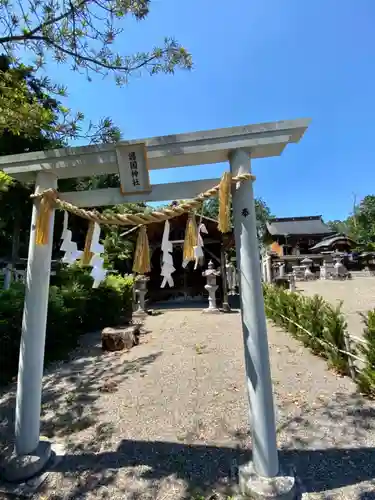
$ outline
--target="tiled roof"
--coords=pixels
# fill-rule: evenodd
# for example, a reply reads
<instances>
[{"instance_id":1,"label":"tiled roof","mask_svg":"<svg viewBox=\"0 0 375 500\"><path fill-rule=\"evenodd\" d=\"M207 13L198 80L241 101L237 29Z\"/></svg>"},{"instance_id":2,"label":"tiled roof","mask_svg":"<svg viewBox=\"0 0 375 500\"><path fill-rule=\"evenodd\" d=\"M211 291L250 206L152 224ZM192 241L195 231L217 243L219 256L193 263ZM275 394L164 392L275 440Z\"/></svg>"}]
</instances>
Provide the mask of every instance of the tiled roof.
<instances>
[{"instance_id":1,"label":"tiled roof","mask_svg":"<svg viewBox=\"0 0 375 500\"><path fill-rule=\"evenodd\" d=\"M269 233L274 236L297 235L313 235L317 234L321 235L326 234L334 234L334 231L323 222L321 216L308 216L305 217L276 218L267 223L267 228Z\"/></svg>"},{"instance_id":2,"label":"tiled roof","mask_svg":"<svg viewBox=\"0 0 375 500\"><path fill-rule=\"evenodd\" d=\"M309 249L312 250L319 249L331 246L335 243L342 242L344 242L354 246L356 245L356 242L350 238L344 235L337 235L337 234L332 237L326 238L321 241Z\"/></svg>"}]
</instances>

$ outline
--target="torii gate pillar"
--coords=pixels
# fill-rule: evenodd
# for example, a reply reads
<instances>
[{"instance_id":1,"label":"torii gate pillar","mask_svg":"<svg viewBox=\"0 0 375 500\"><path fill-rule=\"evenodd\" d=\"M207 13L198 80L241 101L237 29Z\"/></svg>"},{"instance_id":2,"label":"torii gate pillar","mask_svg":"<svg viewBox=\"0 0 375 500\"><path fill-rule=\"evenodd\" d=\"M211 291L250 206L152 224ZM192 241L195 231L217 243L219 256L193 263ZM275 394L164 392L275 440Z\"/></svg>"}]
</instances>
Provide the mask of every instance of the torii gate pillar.
<instances>
[{"instance_id":1,"label":"torii gate pillar","mask_svg":"<svg viewBox=\"0 0 375 500\"><path fill-rule=\"evenodd\" d=\"M22 322L22 332L20 348L17 390L15 433L15 454L4 469L4 479L14 482L20 482L28 480L42 470L50 458L51 454L51 446L48 440L39 440L40 428L40 418L46 327L52 250L53 239L54 213L53 209L50 219L50 237L47 245L36 245L35 241L36 233L36 224L38 213L38 201L33 204L27 266L24 308ZM57 189L57 176L53 173L41 171L36 176L35 193L40 192L50 188Z\"/></svg>"},{"instance_id":2,"label":"torii gate pillar","mask_svg":"<svg viewBox=\"0 0 375 500\"><path fill-rule=\"evenodd\" d=\"M295 477L280 475L276 436L276 427L265 314L259 260L259 251L256 228L256 217L252 181L248 180L233 187L233 213L237 259L240 279L239 278L241 309L241 315L244 343L246 382L249 400L249 413L252 435L252 461L239 469L240 491L246 497L261 499L283 499L287 500L295 498ZM250 158L247 152L235 149L229 156L232 176L250 172Z\"/></svg>"}]
</instances>

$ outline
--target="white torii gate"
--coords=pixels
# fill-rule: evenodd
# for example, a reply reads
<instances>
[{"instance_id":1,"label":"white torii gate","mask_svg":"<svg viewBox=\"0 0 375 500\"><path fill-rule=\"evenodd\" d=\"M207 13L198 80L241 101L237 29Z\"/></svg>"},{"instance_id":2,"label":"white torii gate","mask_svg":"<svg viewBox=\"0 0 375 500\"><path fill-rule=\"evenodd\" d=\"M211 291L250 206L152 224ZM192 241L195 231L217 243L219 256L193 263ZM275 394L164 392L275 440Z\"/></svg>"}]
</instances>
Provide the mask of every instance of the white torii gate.
<instances>
[{"instance_id":1,"label":"white torii gate","mask_svg":"<svg viewBox=\"0 0 375 500\"><path fill-rule=\"evenodd\" d=\"M145 145L146 158L149 170L224 162L229 160L232 176L250 172L250 159L279 156L287 144L299 142L310 122L308 118L197 132L110 144L68 148L0 157L0 169L22 182L36 181L36 192L58 187L58 179L84 177L102 174L121 173L121 148ZM252 181L248 180L232 187L235 237L240 279L241 310L248 395L251 412L252 442L252 463L240 468L240 483L242 494L256 498L295 498L294 478L283 474L279 469L273 396L257 240L255 210ZM52 236L46 245L35 245L35 231L38 212L38 201L33 207L29 248L17 391L15 438L15 459L8 468L9 477L20 482L40 472L45 466L51 454L51 444L40 440L40 416L46 325L52 246ZM80 192L60 193L60 198L82 208L139 201L150 202L192 198L218 183L219 178L150 186L141 192L125 194L116 188ZM50 234L53 234L54 215L51 215Z\"/></svg>"}]
</instances>

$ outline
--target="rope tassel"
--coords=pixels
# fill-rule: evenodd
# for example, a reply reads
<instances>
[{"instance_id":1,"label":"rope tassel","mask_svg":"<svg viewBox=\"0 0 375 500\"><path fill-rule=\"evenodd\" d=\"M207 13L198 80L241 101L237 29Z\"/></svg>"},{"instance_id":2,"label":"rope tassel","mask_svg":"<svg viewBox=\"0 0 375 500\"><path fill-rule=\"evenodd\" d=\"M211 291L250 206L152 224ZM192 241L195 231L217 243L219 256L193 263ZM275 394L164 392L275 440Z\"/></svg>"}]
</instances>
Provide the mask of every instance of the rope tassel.
<instances>
[{"instance_id":1,"label":"rope tassel","mask_svg":"<svg viewBox=\"0 0 375 500\"><path fill-rule=\"evenodd\" d=\"M95 223L90 221L86 236L85 245L83 253L81 260L81 265L84 266L88 266L90 263L93 254L91 251L91 246L95 227Z\"/></svg>"},{"instance_id":2,"label":"rope tassel","mask_svg":"<svg viewBox=\"0 0 375 500\"><path fill-rule=\"evenodd\" d=\"M50 223L53 207L48 197L45 196L40 199L36 224L36 232L35 241L36 245L44 245L48 244L49 239L50 227Z\"/></svg>"},{"instance_id":3,"label":"rope tassel","mask_svg":"<svg viewBox=\"0 0 375 500\"><path fill-rule=\"evenodd\" d=\"M232 180L230 172L225 172L222 177L219 188L219 207L218 228L221 233L226 233L230 231L230 205L231 207L230 198L231 186Z\"/></svg>"},{"instance_id":4,"label":"rope tassel","mask_svg":"<svg viewBox=\"0 0 375 500\"><path fill-rule=\"evenodd\" d=\"M150 256L149 243L147 234L147 230L145 226L141 226L138 236L136 246L133 268L133 271L139 274L144 274L149 273L151 269L150 264Z\"/></svg>"},{"instance_id":5,"label":"rope tassel","mask_svg":"<svg viewBox=\"0 0 375 500\"><path fill-rule=\"evenodd\" d=\"M187 266L188 262L195 260L195 253L193 248L197 246L198 238L198 231L195 216L190 215L188 219L185 234L184 244L183 251L183 267Z\"/></svg>"}]
</instances>

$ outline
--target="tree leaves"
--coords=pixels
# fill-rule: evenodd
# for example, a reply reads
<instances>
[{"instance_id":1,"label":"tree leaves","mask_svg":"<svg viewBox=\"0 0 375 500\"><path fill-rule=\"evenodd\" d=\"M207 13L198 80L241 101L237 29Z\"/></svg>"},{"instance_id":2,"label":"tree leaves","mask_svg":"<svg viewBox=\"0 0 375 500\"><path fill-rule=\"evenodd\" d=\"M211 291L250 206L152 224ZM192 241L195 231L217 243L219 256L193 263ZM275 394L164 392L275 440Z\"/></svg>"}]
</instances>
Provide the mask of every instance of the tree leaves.
<instances>
[{"instance_id":1,"label":"tree leaves","mask_svg":"<svg viewBox=\"0 0 375 500\"><path fill-rule=\"evenodd\" d=\"M36 137L44 137L50 141L47 147L52 148L64 146L69 139L87 139L89 143L116 142L122 137L119 128L115 126L110 118L103 118L97 123L89 122L86 130L82 130L85 117L81 111L73 114L69 108L61 104L55 97L66 96L66 90L63 86L52 84L48 78L36 78L33 68L20 64L12 64L8 57L0 56L0 137L9 134L23 138L27 137L34 141ZM0 146L0 154L12 154L12 151L3 151ZM43 149L42 144L38 149Z\"/></svg>"},{"instance_id":2,"label":"tree leaves","mask_svg":"<svg viewBox=\"0 0 375 500\"><path fill-rule=\"evenodd\" d=\"M328 222L328 225L334 230L340 233L344 233L355 241L361 246L370 251L375 249L375 195L367 195L359 204L355 206L352 214L343 221L339 221L339 220Z\"/></svg>"},{"instance_id":3,"label":"tree leaves","mask_svg":"<svg viewBox=\"0 0 375 500\"><path fill-rule=\"evenodd\" d=\"M8 190L12 183L13 182L10 176L9 176L2 171L0 169L0 192L3 192L8 191Z\"/></svg>"},{"instance_id":4,"label":"tree leaves","mask_svg":"<svg viewBox=\"0 0 375 500\"><path fill-rule=\"evenodd\" d=\"M266 202L261 198L255 198L255 208L257 224L257 230L258 238L260 242L263 240L263 236L265 232L266 226L266 222L272 218L271 212ZM214 219L218 219L219 207L219 201L217 197L213 197L204 203L203 211L203 215ZM232 208L231 210L231 222L233 219Z\"/></svg>"},{"instance_id":5,"label":"tree leaves","mask_svg":"<svg viewBox=\"0 0 375 500\"><path fill-rule=\"evenodd\" d=\"M130 74L144 70L153 75L159 73L173 73L177 68L192 69L192 57L174 38L165 38L163 43L149 51L130 54L117 52L114 48L114 43L124 29L124 18L130 16L140 21L146 18L149 12L150 0L29 0L28 6L21 0L0 0L0 42L7 54L14 54L16 50L21 47L34 56L36 67L44 66L48 52L59 63L70 63L73 70L82 73L90 80L90 73L98 73L104 76L111 74L118 85L127 84Z\"/></svg>"}]
</instances>

